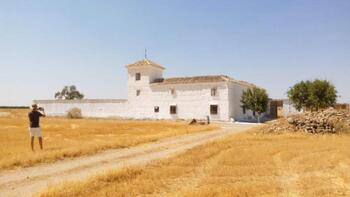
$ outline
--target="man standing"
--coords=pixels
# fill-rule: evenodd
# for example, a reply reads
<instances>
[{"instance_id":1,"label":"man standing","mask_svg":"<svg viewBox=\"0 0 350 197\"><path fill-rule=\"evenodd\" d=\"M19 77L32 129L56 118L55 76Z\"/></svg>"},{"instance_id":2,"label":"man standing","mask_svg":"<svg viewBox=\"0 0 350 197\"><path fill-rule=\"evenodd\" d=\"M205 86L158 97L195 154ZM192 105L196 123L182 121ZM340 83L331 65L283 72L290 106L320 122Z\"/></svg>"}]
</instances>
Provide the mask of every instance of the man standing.
<instances>
[{"instance_id":1,"label":"man standing","mask_svg":"<svg viewBox=\"0 0 350 197\"><path fill-rule=\"evenodd\" d=\"M31 139L31 148L33 152L34 150L34 137L38 137L41 150L43 149L42 140L42 135L39 123L40 121L40 117L44 117L46 116L43 108L38 108L37 104L33 104L32 107L32 111L28 113L28 114L30 125L29 131Z\"/></svg>"}]
</instances>

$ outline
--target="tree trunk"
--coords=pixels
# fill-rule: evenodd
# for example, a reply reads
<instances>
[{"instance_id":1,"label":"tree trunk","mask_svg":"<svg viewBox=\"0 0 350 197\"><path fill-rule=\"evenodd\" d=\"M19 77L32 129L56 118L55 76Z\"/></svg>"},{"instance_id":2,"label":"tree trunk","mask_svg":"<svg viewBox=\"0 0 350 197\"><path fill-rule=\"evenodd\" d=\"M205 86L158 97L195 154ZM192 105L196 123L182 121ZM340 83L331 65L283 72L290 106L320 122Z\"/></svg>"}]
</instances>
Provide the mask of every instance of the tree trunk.
<instances>
[{"instance_id":1,"label":"tree trunk","mask_svg":"<svg viewBox=\"0 0 350 197\"><path fill-rule=\"evenodd\" d=\"M261 113L257 113L258 117L257 115L258 119L258 123L260 123L260 119Z\"/></svg>"}]
</instances>

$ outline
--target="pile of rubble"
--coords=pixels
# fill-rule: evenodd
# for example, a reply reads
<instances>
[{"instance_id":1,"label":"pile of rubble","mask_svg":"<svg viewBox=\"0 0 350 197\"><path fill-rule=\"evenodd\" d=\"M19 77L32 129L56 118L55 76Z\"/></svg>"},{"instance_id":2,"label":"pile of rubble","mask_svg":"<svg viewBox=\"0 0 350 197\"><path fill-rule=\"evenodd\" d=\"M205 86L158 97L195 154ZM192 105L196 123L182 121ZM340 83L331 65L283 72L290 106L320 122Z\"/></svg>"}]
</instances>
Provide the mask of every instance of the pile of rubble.
<instances>
[{"instance_id":1,"label":"pile of rubble","mask_svg":"<svg viewBox=\"0 0 350 197\"><path fill-rule=\"evenodd\" d=\"M283 118L279 118L281 119L274 120L269 122L265 125L263 125L261 130L258 131L262 131L264 133L279 133L290 132L297 131L297 128L291 124L288 123L287 119Z\"/></svg>"},{"instance_id":2,"label":"pile of rubble","mask_svg":"<svg viewBox=\"0 0 350 197\"><path fill-rule=\"evenodd\" d=\"M342 129L350 128L350 115L349 111L343 110L337 110L330 108L322 111L314 112L308 112L292 116L287 119L288 123L295 126L298 130L302 130L306 132L313 133L334 133L341 132Z\"/></svg>"},{"instance_id":3,"label":"pile of rubble","mask_svg":"<svg viewBox=\"0 0 350 197\"><path fill-rule=\"evenodd\" d=\"M266 124L262 129L264 133L278 133L289 132L302 131L310 133L337 133L345 131L350 131L350 112L345 110L337 110L330 108L322 111L314 112L307 112L300 114L293 115L287 118L283 118L272 121Z\"/></svg>"}]
</instances>

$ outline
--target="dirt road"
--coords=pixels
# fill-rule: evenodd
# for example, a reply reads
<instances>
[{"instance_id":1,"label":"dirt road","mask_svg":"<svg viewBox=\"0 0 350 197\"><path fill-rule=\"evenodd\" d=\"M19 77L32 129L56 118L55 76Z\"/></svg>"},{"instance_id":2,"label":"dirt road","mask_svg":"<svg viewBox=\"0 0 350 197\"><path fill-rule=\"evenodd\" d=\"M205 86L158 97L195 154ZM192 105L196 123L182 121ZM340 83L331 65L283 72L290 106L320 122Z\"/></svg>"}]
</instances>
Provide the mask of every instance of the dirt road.
<instances>
[{"instance_id":1,"label":"dirt road","mask_svg":"<svg viewBox=\"0 0 350 197\"><path fill-rule=\"evenodd\" d=\"M221 129L215 131L192 134L174 137L165 139L152 143L144 144L139 146L123 149L110 150L93 155L68 160L64 160L48 164L43 164L31 167L13 170L4 171L0 172L0 196L29 196L49 186L65 181L71 181L83 179L89 176L108 170L125 167L137 164L146 164L152 161L168 157L176 153L185 151L199 145L234 133L243 131L255 125L227 124L221 124Z\"/></svg>"}]
</instances>

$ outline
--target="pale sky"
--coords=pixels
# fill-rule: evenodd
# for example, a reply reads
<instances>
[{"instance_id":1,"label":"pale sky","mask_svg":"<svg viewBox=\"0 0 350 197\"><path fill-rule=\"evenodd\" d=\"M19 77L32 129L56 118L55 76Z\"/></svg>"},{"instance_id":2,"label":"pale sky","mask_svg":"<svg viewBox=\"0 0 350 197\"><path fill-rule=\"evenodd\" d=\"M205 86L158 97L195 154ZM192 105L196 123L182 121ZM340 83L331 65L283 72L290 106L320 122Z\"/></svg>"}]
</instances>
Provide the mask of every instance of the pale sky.
<instances>
[{"instance_id":1,"label":"pale sky","mask_svg":"<svg viewBox=\"0 0 350 197\"><path fill-rule=\"evenodd\" d=\"M0 105L29 105L33 99L53 99L56 91L62 89L64 85L74 85L89 98L126 98L126 70L124 65L140 60L144 55L144 48L148 48L148 58L166 67L164 77L224 74L237 79L251 82L267 90L271 98L286 98L286 92L290 86L301 80L320 78L330 80L336 87L340 95L339 102L350 102L350 1L346 0L279 0L233 1L175 0L102 1L98 0L80 1L62 0L34 1L0 0L0 88L1 92Z\"/></svg>"}]
</instances>

